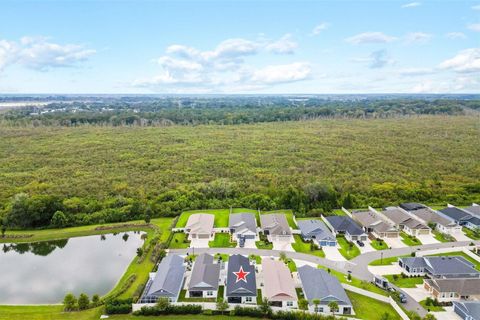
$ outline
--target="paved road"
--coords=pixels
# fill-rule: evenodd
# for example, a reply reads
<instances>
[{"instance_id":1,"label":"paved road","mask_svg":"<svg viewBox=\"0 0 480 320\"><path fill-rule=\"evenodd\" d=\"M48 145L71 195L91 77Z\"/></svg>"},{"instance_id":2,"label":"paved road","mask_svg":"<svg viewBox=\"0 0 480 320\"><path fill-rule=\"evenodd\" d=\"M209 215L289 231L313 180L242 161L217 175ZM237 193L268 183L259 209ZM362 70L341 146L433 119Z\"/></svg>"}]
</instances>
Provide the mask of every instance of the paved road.
<instances>
[{"instance_id":1,"label":"paved road","mask_svg":"<svg viewBox=\"0 0 480 320\"><path fill-rule=\"evenodd\" d=\"M204 248L170 249L169 252L177 254L195 254L208 253L213 255L217 253L230 255L235 254L249 255L270 256L278 257L280 253L284 252L288 258L302 260L321 265L334 270L344 273L351 272L354 277L364 280L369 282L373 280L373 275L368 269L368 264L373 261L379 259L411 254L413 252L439 249L461 247L467 246L472 242L480 246L480 241L462 241L460 242L453 242L433 244L429 244L417 246L401 248L395 248L379 251L364 253L349 261L334 261L307 254L296 252L289 252L251 248ZM397 290L404 293L407 297L407 303L403 305L406 309L415 311L423 317L427 312L422 308L419 303L402 290L396 287Z\"/></svg>"}]
</instances>

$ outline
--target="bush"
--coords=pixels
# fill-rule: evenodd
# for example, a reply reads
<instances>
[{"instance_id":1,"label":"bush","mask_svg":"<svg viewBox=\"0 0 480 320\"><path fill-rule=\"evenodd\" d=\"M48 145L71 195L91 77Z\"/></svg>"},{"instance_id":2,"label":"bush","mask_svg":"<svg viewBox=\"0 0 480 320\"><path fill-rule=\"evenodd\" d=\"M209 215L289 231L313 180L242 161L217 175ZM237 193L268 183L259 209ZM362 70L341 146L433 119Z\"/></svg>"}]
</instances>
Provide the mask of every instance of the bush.
<instances>
[{"instance_id":1,"label":"bush","mask_svg":"<svg viewBox=\"0 0 480 320\"><path fill-rule=\"evenodd\" d=\"M105 307L105 312L108 314L127 314L131 312L132 310L132 299L113 299L115 300L110 300L106 302Z\"/></svg>"},{"instance_id":2,"label":"bush","mask_svg":"<svg viewBox=\"0 0 480 320\"><path fill-rule=\"evenodd\" d=\"M199 305L170 305L165 308L161 308L157 306L151 307L143 307L139 310L132 313L137 316L156 316L170 314L198 314L202 313L202 307Z\"/></svg>"}]
</instances>

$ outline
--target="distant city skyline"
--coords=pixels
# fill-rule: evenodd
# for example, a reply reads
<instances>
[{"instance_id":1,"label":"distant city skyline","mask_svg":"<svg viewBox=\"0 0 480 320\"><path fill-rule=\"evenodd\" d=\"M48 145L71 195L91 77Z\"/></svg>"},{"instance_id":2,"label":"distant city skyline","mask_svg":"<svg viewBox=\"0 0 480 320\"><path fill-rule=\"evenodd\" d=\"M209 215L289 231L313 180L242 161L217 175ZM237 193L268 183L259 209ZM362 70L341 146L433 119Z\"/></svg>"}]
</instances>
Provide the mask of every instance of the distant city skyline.
<instances>
[{"instance_id":1,"label":"distant city skyline","mask_svg":"<svg viewBox=\"0 0 480 320\"><path fill-rule=\"evenodd\" d=\"M7 1L0 2L0 93L144 94L159 93L170 94L303 94L392 93L480 93L480 1L310 1L306 2L292 1L188 1Z\"/></svg>"}]
</instances>

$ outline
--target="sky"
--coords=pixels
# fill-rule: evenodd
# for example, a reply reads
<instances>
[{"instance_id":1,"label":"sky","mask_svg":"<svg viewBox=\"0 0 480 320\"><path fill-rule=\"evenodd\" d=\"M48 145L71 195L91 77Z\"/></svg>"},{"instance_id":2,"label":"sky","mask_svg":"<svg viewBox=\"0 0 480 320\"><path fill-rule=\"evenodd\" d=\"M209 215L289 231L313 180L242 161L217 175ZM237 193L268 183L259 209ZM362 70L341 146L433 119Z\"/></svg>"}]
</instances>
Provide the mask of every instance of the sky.
<instances>
[{"instance_id":1,"label":"sky","mask_svg":"<svg viewBox=\"0 0 480 320\"><path fill-rule=\"evenodd\" d=\"M1 0L0 5L0 93L146 93L290 94L367 93L480 93L480 1L305 1L111 1L41 1Z\"/></svg>"}]
</instances>

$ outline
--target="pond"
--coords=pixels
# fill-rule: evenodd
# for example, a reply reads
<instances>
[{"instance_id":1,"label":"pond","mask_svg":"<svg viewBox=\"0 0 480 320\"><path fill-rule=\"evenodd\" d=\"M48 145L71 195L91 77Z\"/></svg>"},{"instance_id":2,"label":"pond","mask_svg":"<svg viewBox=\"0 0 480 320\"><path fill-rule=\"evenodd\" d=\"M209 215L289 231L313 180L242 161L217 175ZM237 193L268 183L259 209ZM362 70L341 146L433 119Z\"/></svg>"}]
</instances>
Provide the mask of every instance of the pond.
<instances>
[{"instance_id":1,"label":"pond","mask_svg":"<svg viewBox=\"0 0 480 320\"><path fill-rule=\"evenodd\" d=\"M136 254L136 249L142 246L141 232L128 232L124 233L72 238L63 240L32 243L12 244L0 244L0 297L0 304L46 304L61 303L66 293L71 292L77 296L83 292L91 296L95 294L104 295L112 289L121 277Z\"/></svg>"}]
</instances>

